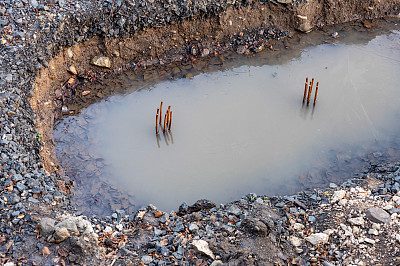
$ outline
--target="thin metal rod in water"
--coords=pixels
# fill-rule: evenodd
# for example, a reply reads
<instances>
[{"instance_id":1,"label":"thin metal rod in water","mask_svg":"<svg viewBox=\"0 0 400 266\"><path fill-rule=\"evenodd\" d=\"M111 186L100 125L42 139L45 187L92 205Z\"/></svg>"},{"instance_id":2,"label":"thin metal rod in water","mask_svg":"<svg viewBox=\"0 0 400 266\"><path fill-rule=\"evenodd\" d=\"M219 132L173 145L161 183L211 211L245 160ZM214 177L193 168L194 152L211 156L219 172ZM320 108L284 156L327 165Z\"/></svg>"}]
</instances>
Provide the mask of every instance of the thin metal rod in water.
<instances>
[{"instance_id":1,"label":"thin metal rod in water","mask_svg":"<svg viewBox=\"0 0 400 266\"><path fill-rule=\"evenodd\" d=\"M166 129L167 117L167 113L165 113L164 121L164 125L163 130L165 133Z\"/></svg>"},{"instance_id":2,"label":"thin metal rod in water","mask_svg":"<svg viewBox=\"0 0 400 266\"><path fill-rule=\"evenodd\" d=\"M168 129L171 130L172 118L173 113L174 112L170 111L169 116L169 120Z\"/></svg>"},{"instance_id":3,"label":"thin metal rod in water","mask_svg":"<svg viewBox=\"0 0 400 266\"><path fill-rule=\"evenodd\" d=\"M316 85L316 89L315 93L314 100L313 104L315 105L316 103L318 91L319 86L319 82L317 82Z\"/></svg>"},{"instance_id":4,"label":"thin metal rod in water","mask_svg":"<svg viewBox=\"0 0 400 266\"><path fill-rule=\"evenodd\" d=\"M308 93L307 101L307 105L309 105L311 93L312 93L312 88L314 80L314 78L312 78L312 81L310 83Z\"/></svg>"},{"instance_id":5,"label":"thin metal rod in water","mask_svg":"<svg viewBox=\"0 0 400 266\"><path fill-rule=\"evenodd\" d=\"M162 125L162 111L163 101L161 101L160 108L160 119L159 124Z\"/></svg>"},{"instance_id":6,"label":"thin metal rod in water","mask_svg":"<svg viewBox=\"0 0 400 266\"><path fill-rule=\"evenodd\" d=\"M159 109L157 109L156 120L156 134L158 134L159 119Z\"/></svg>"}]
</instances>

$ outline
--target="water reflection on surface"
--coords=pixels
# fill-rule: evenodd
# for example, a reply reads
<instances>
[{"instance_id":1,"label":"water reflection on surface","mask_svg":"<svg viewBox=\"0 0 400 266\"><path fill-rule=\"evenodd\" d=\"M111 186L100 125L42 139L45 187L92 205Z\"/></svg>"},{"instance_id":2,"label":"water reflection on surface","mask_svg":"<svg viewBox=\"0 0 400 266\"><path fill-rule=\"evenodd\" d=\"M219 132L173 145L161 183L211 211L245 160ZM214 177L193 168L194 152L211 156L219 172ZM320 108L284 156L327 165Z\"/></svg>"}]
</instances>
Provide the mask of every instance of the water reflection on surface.
<instances>
[{"instance_id":1,"label":"water reflection on surface","mask_svg":"<svg viewBox=\"0 0 400 266\"><path fill-rule=\"evenodd\" d=\"M163 210L176 209L183 200L190 204L203 197L216 202L227 202L251 192L272 195L292 193L301 189L324 185L334 182L340 183L354 172L372 163L398 157L400 113L400 32L395 30L390 33L363 40L357 44L351 41L320 45L303 49L298 57L283 60L284 64L277 64L273 61L261 64L255 63L258 58L241 58L241 66L195 76L191 79L182 79L161 82L148 88L125 95L117 95L83 109L79 116L65 118L54 131L59 160L70 176L75 177L78 184L74 192L76 205L84 212L102 214L112 209L124 208L129 210L151 202ZM174 107L174 117L171 133L155 135L155 111L162 99ZM315 107L302 105L305 76L319 80L318 100ZM352 37L361 40L359 36Z\"/></svg>"}]
</instances>

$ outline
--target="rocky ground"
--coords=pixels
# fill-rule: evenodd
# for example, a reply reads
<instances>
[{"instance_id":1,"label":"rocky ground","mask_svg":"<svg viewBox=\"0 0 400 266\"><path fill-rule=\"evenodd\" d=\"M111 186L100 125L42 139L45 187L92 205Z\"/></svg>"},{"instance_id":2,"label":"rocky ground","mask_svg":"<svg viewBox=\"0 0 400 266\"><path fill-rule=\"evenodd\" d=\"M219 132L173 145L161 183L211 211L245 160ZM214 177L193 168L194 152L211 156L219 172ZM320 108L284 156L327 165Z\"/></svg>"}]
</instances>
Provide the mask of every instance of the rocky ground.
<instances>
[{"instance_id":1,"label":"rocky ground","mask_svg":"<svg viewBox=\"0 0 400 266\"><path fill-rule=\"evenodd\" d=\"M42 165L47 156L43 151L44 141L51 142L52 117L47 129L38 125L49 117L40 108L56 105L43 88L38 85L37 79L48 80L47 87L62 83L63 77L46 76L54 67L52 60L62 52L70 53L62 48L73 46L76 52L80 44L95 38L96 53L114 53L113 68L129 64L135 66L142 56L148 59L159 52L139 47L133 58L123 58L107 48L107 42L141 34L181 24L188 27L200 19L226 28L198 53L193 44L197 37L183 34L173 47L158 54L174 59L179 54L201 56L203 52L219 52L219 40L226 40L224 49L233 49L240 53L256 52L269 37L264 32L279 38L296 29L307 31L317 26L364 18L368 19L389 15L398 15L400 4L395 0L382 3L347 3L331 1L320 2L264 1L149 1L109 0L102 1L26 0L5 0L0 3L0 208L0 262L5 265L126 264L175 265L219 265L225 263L233 265L271 264L360 265L374 264L389 265L398 263L399 229L399 165L393 164L373 168L359 179L349 181L337 188L333 183L329 189L307 191L296 195L279 198L250 195L230 204L218 206L203 199L192 206L181 205L176 213L163 213L151 205L132 214L119 209L109 217L87 217L79 215L70 205L69 187L72 183L49 166ZM249 17L249 24L242 18L252 10L263 11L270 21L262 25L257 23L259 14ZM262 42L253 43L263 26ZM40 107L30 99L41 96ZM168 40L176 37L169 35Z\"/></svg>"}]
</instances>

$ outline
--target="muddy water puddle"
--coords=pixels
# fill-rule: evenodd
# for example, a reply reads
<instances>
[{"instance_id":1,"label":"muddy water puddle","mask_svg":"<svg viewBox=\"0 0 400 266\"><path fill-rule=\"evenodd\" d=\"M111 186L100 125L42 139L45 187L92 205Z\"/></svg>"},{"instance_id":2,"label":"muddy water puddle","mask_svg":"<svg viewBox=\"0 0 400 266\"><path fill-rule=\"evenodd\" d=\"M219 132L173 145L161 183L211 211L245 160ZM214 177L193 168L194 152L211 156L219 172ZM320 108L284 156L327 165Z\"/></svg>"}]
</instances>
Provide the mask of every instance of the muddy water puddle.
<instances>
[{"instance_id":1,"label":"muddy water puddle","mask_svg":"<svg viewBox=\"0 0 400 266\"><path fill-rule=\"evenodd\" d=\"M112 96L82 109L79 115L64 118L53 131L59 161L68 175L75 180L74 202L78 209L87 214L106 214L115 209L125 209L129 211L150 203L166 211L175 209L184 201L190 204L203 197L218 203L226 203L252 192L269 195L289 194L304 189L325 186L331 182L340 183L361 169L365 169L371 164L399 158L400 128L400 30L396 28L386 33L368 37L368 32L339 32L339 39L330 38L328 43L309 47L309 41L315 41L315 36L308 41L300 40L305 46L277 56L235 57L234 64L216 71L163 81L138 89L126 88L126 94ZM155 134L155 114L161 100L172 106L173 116L171 132ZM302 104L305 77L319 82L318 99L315 106ZM128 79L135 80L134 74Z\"/></svg>"}]
</instances>

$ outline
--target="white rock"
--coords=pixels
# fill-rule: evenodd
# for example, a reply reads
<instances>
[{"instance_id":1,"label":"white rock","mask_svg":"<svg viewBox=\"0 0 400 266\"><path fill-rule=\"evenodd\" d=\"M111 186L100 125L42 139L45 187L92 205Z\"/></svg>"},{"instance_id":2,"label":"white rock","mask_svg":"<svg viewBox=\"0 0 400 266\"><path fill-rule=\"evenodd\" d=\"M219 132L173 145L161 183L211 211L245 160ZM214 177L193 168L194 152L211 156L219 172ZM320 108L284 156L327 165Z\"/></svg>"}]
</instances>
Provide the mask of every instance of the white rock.
<instances>
[{"instance_id":1,"label":"white rock","mask_svg":"<svg viewBox=\"0 0 400 266\"><path fill-rule=\"evenodd\" d=\"M303 240L295 236L290 236L289 240L292 244L293 246L298 247L302 245L303 244Z\"/></svg>"},{"instance_id":2,"label":"white rock","mask_svg":"<svg viewBox=\"0 0 400 266\"><path fill-rule=\"evenodd\" d=\"M304 229L305 227L303 224L299 223L295 223L293 226L294 229L298 231Z\"/></svg>"},{"instance_id":3,"label":"white rock","mask_svg":"<svg viewBox=\"0 0 400 266\"><path fill-rule=\"evenodd\" d=\"M142 219L144 215L146 212L144 211L139 211L136 216L137 219Z\"/></svg>"},{"instance_id":4,"label":"white rock","mask_svg":"<svg viewBox=\"0 0 400 266\"><path fill-rule=\"evenodd\" d=\"M372 223L372 227L373 229L380 230L381 228L381 224L376 223Z\"/></svg>"},{"instance_id":5,"label":"white rock","mask_svg":"<svg viewBox=\"0 0 400 266\"><path fill-rule=\"evenodd\" d=\"M193 240L191 244L197 251L202 253L208 256L212 259L215 259L215 257L213 253L209 248L208 243L206 241L199 239L201 240Z\"/></svg>"},{"instance_id":6,"label":"white rock","mask_svg":"<svg viewBox=\"0 0 400 266\"><path fill-rule=\"evenodd\" d=\"M326 229L326 230L322 232L326 234L329 236L335 232L335 230L331 229Z\"/></svg>"},{"instance_id":7,"label":"white rock","mask_svg":"<svg viewBox=\"0 0 400 266\"><path fill-rule=\"evenodd\" d=\"M220 260L216 260L212 262L210 266L215 266L224 265L222 261Z\"/></svg>"},{"instance_id":8,"label":"white rock","mask_svg":"<svg viewBox=\"0 0 400 266\"><path fill-rule=\"evenodd\" d=\"M393 196L392 199L396 204L397 205L399 205L400 203L400 197L398 196Z\"/></svg>"},{"instance_id":9,"label":"white rock","mask_svg":"<svg viewBox=\"0 0 400 266\"><path fill-rule=\"evenodd\" d=\"M379 235L379 234L378 230L377 230L373 228L372 228L370 229L369 229L368 233L371 235L377 235L375 236Z\"/></svg>"},{"instance_id":10,"label":"white rock","mask_svg":"<svg viewBox=\"0 0 400 266\"><path fill-rule=\"evenodd\" d=\"M104 228L104 233L108 233L112 231L112 228L110 226L106 226L105 230Z\"/></svg>"},{"instance_id":11,"label":"white rock","mask_svg":"<svg viewBox=\"0 0 400 266\"><path fill-rule=\"evenodd\" d=\"M316 246L327 242L330 236L324 233L315 233L305 238L307 241L311 243L311 244Z\"/></svg>"},{"instance_id":12,"label":"white rock","mask_svg":"<svg viewBox=\"0 0 400 266\"><path fill-rule=\"evenodd\" d=\"M365 238L364 241L370 244L375 244L375 240L369 238Z\"/></svg>"},{"instance_id":13,"label":"white rock","mask_svg":"<svg viewBox=\"0 0 400 266\"><path fill-rule=\"evenodd\" d=\"M354 225L363 226L365 221L364 221L363 217L357 217L355 218L351 218L347 221L351 224Z\"/></svg>"},{"instance_id":14,"label":"white rock","mask_svg":"<svg viewBox=\"0 0 400 266\"><path fill-rule=\"evenodd\" d=\"M150 256L146 255L142 257L141 260L144 264L150 264L153 260L154 259Z\"/></svg>"},{"instance_id":15,"label":"white rock","mask_svg":"<svg viewBox=\"0 0 400 266\"><path fill-rule=\"evenodd\" d=\"M338 203L339 205L344 206L347 204L348 200L346 199L341 199Z\"/></svg>"},{"instance_id":16,"label":"white rock","mask_svg":"<svg viewBox=\"0 0 400 266\"><path fill-rule=\"evenodd\" d=\"M346 196L346 191L344 190L338 190L340 191L335 191L332 197L331 202L334 203L342 199Z\"/></svg>"},{"instance_id":17,"label":"white rock","mask_svg":"<svg viewBox=\"0 0 400 266\"><path fill-rule=\"evenodd\" d=\"M73 52L71 48L68 48L67 51L68 56L71 58L74 56Z\"/></svg>"},{"instance_id":18,"label":"white rock","mask_svg":"<svg viewBox=\"0 0 400 266\"><path fill-rule=\"evenodd\" d=\"M386 204L383 208L385 210L389 210L394 208L394 206L390 203Z\"/></svg>"},{"instance_id":19,"label":"white rock","mask_svg":"<svg viewBox=\"0 0 400 266\"><path fill-rule=\"evenodd\" d=\"M123 229L123 225L122 224L118 224L117 226L116 224L116 228L118 231L122 231Z\"/></svg>"},{"instance_id":20,"label":"white rock","mask_svg":"<svg viewBox=\"0 0 400 266\"><path fill-rule=\"evenodd\" d=\"M95 65L96 66L108 68L112 67L111 66L111 62L109 58L104 56L96 56L91 60L91 64Z\"/></svg>"}]
</instances>

